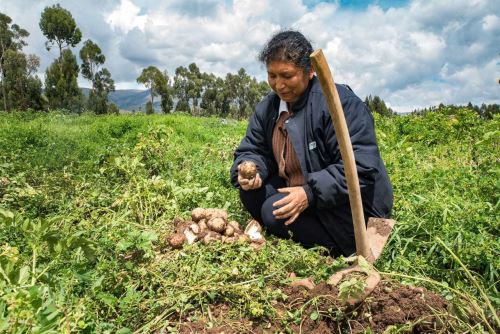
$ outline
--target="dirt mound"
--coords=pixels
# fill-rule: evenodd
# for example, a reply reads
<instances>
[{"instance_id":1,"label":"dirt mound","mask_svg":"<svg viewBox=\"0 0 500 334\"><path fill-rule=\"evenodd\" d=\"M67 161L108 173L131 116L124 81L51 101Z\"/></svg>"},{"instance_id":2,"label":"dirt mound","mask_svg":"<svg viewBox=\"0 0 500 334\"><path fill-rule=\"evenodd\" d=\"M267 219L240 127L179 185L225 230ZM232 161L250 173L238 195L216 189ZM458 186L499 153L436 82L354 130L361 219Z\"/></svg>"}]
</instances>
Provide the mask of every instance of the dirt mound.
<instances>
[{"instance_id":1,"label":"dirt mound","mask_svg":"<svg viewBox=\"0 0 500 334\"><path fill-rule=\"evenodd\" d=\"M229 309L228 305L219 305L215 307L218 313L213 315L213 328L206 328L208 322L198 321L194 323L186 322L181 326L180 333L272 333L285 330L297 333L361 333L369 328L375 333L381 333L389 326L403 327L411 333L422 333L446 330L447 323L446 319L450 317L447 311L448 305L442 297L423 288L416 288L389 281L382 281L368 298L361 304L351 307L342 306L338 296L338 289L323 282L310 291L300 287L287 287L281 290L288 296L287 301L274 305L277 316L265 321L251 321L247 319L238 319L232 320L228 318Z\"/></svg>"},{"instance_id":2,"label":"dirt mound","mask_svg":"<svg viewBox=\"0 0 500 334\"><path fill-rule=\"evenodd\" d=\"M427 332L437 330L437 317L447 314L447 303L442 297L422 288L417 288L401 285L393 282L383 281L375 289L365 302L353 307L342 307L338 296L338 289L323 282L312 290L307 292L300 288L291 288L285 291L290 298L302 298L305 303L315 298L319 301L315 307L309 307L304 313L309 316L304 316L301 324L293 329L298 332L309 333L360 333L369 328L376 333L382 332L390 325L405 325L415 333ZM311 316L314 311L318 314L318 320Z\"/></svg>"}]
</instances>

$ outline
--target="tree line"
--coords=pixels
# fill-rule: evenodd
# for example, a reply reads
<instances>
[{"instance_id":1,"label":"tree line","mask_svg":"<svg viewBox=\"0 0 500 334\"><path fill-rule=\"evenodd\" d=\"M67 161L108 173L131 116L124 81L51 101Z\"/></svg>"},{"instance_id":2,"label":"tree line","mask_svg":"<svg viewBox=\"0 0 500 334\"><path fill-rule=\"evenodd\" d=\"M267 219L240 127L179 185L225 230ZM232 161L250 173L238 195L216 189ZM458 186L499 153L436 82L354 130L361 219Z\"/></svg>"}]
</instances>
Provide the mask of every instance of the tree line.
<instances>
[{"instance_id":1,"label":"tree line","mask_svg":"<svg viewBox=\"0 0 500 334\"><path fill-rule=\"evenodd\" d=\"M195 63L191 63L188 67L181 66L176 69L174 75L171 79L166 71L161 71L153 65L145 68L137 79L138 83L144 84L150 90L150 101L146 102L146 114L153 113L154 97L161 97L160 107L162 112L181 111L195 115L202 115L206 116L215 115L240 119L247 117L253 112L253 108L270 89L265 81L260 82L246 73L245 69L241 68L236 74L228 73L225 78L218 77L211 73L202 73ZM176 102L174 107L174 99Z\"/></svg>"},{"instance_id":2,"label":"tree line","mask_svg":"<svg viewBox=\"0 0 500 334\"><path fill-rule=\"evenodd\" d=\"M97 114L117 113L120 109L108 100L108 94L116 89L109 69L104 67L106 58L99 46L89 38L85 41L79 53L81 66L72 50L82 41L82 34L70 12L58 4L44 8L38 25L47 39L45 45L48 50L56 47L59 52L58 56L46 70L44 86L36 75L41 59L36 55L28 55L23 52L29 32L13 22L8 15L0 12L0 110L40 110L63 109L73 112L91 111ZM145 113L154 113L154 99L160 97L160 109L164 112L182 111L197 115L218 115L226 117L244 118L252 114L253 106L270 90L266 82L259 82L242 68L236 74L228 73L225 78L218 77L211 73L204 73L193 63L186 67L180 66L175 70L175 74L171 77L166 70L162 71L154 66L145 67L137 78L137 82L144 85L150 91L150 100L146 103ZM88 96L84 96L77 82L79 73L92 84Z\"/></svg>"},{"instance_id":3,"label":"tree line","mask_svg":"<svg viewBox=\"0 0 500 334\"><path fill-rule=\"evenodd\" d=\"M38 25L46 39L45 45L47 50L57 47L59 55L45 71L45 81L43 90L41 81L35 74L40 64L40 58L36 55L26 55L22 50L27 44L24 39L29 36L29 32L13 22L8 15L0 12L0 76L1 82L0 99L2 103L3 111L31 109L35 110L64 109L80 112L87 109L99 114L118 111L118 106L108 103L108 94L115 89L114 82L108 69L104 68L105 57L98 45L89 39L84 42L79 54L82 64L78 65L77 59L72 49L81 42L82 34L70 12L58 4L44 8ZM86 99L78 85L77 79L80 72L84 78L91 82L91 89Z\"/></svg>"},{"instance_id":4,"label":"tree line","mask_svg":"<svg viewBox=\"0 0 500 334\"><path fill-rule=\"evenodd\" d=\"M445 105L442 103L437 106L421 109L415 110L412 112L413 114L422 115L429 112L435 112L441 109L446 108L448 109L450 113L454 113L459 109L464 107L470 110L475 112L483 119L489 120L500 113L500 104L488 104L482 103L481 106L473 105L470 101L466 106L449 105Z\"/></svg>"}]
</instances>

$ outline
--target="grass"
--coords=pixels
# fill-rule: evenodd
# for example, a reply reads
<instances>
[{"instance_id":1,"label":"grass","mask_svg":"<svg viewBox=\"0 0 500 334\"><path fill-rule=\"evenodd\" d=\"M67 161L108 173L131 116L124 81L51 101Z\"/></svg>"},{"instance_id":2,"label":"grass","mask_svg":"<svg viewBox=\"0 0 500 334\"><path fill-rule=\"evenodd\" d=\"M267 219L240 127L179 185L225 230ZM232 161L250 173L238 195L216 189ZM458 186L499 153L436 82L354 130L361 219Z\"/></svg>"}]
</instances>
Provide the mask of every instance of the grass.
<instances>
[{"instance_id":1,"label":"grass","mask_svg":"<svg viewBox=\"0 0 500 334\"><path fill-rule=\"evenodd\" d=\"M144 116L133 115L107 116L17 113L0 115L0 333L51 332L113 333L150 332L163 328L172 332L185 317L210 319L210 305L231 304L231 317L264 321L275 316L274 301L286 298L279 287L287 283L287 273L293 271L299 276L313 276L316 281L325 280L337 269L318 249L306 250L291 242L273 239L260 253L240 244L193 245L176 252L165 247L165 238L173 229L171 222L174 217L187 217L194 207L217 207L227 209L233 219L244 222L248 219L228 178L233 153L245 131L247 123L215 118L195 118L184 114ZM445 107L437 112L418 116L375 118L380 148L395 190L394 217L398 222L384 254L377 264L379 269L405 282L424 285L440 293L453 303L463 319L467 314L467 298L480 307L477 323L493 318L485 299L497 310L500 304L498 288L500 262L498 204L498 173L499 120L484 121L466 109L452 112Z\"/></svg>"}]
</instances>

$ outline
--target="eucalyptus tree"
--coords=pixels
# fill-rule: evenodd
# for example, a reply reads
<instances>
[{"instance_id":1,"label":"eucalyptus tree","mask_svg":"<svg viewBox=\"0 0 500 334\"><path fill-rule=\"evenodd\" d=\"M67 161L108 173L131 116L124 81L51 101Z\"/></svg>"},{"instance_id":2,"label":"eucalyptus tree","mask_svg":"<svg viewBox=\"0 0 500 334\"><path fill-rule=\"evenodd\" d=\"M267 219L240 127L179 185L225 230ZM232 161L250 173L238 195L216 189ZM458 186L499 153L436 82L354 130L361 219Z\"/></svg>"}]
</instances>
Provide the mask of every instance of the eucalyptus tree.
<instances>
[{"instance_id":1,"label":"eucalyptus tree","mask_svg":"<svg viewBox=\"0 0 500 334\"><path fill-rule=\"evenodd\" d=\"M46 7L42 13L39 25L42 32L47 39L45 44L48 51L56 44L59 50L59 56L49 67L46 72L45 83L46 94L51 108L68 108L71 110L80 109L82 97L81 91L78 87L77 80L79 69L75 57L69 47L75 47L81 40L82 34L70 12L58 4L48 7Z\"/></svg>"},{"instance_id":2,"label":"eucalyptus tree","mask_svg":"<svg viewBox=\"0 0 500 334\"><path fill-rule=\"evenodd\" d=\"M58 46L59 52L59 58L62 58L63 49L76 46L81 41L82 35L71 13L67 10L63 8L58 4L45 8L41 15L41 19L39 25L42 32L48 40L45 43L47 50L50 50L54 44Z\"/></svg>"},{"instance_id":3,"label":"eucalyptus tree","mask_svg":"<svg viewBox=\"0 0 500 334\"><path fill-rule=\"evenodd\" d=\"M61 58L57 59L47 68L45 78L45 94L48 100L49 106L50 109L62 108L74 111L79 111L82 106L82 94L81 90L78 86L77 79L79 68L75 55L69 50L64 49Z\"/></svg>"},{"instance_id":4,"label":"eucalyptus tree","mask_svg":"<svg viewBox=\"0 0 500 334\"><path fill-rule=\"evenodd\" d=\"M22 52L22 48L28 44L23 39L29 36L29 32L15 24L7 14L0 13L0 81L1 87L0 94L4 110L33 108L37 110L42 108L41 83L40 79L36 76L36 72L39 65L39 58L34 55L27 55Z\"/></svg>"},{"instance_id":5,"label":"eucalyptus tree","mask_svg":"<svg viewBox=\"0 0 500 334\"><path fill-rule=\"evenodd\" d=\"M168 75L167 71L163 71L162 76L157 76L158 83L157 81L158 93L161 98L161 109L165 114L171 111L173 107L173 89L170 84L170 79Z\"/></svg>"},{"instance_id":6,"label":"eucalyptus tree","mask_svg":"<svg viewBox=\"0 0 500 334\"><path fill-rule=\"evenodd\" d=\"M150 90L150 94L151 100L150 99L151 107L146 110L151 112L153 111L154 101L154 97L160 95L161 90L162 86L163 76L162 72L155 66L150 66L143 69L140 75L137 79L137 82L142 84L146 86Z\"/></svg>"},{"instance_id":7,"label":"eucalyptus tree","mask_svg":"<svg viewBox=\"0 0 500 334\"><path fill-rule=\"evenodd\" d=\"M108 69L100 67L104 64L106 58L98 45L91 40L87 40L80 51L80 57L82 61L81 70L83 77L92 82L92 86L89 95L87 104L90 110L92 110L98 114L108 113L108 93L115 90L114 82Z\"/></svg>"},{"instance_id":8,"label":"eucalyptus tree","mask_svg":"<svg viewBox=\"0 0 500 334\"><path fill-rule=\"evenodd\" d=\"M174 78L173 89L177 98L176 111L181 111L190 112L191 110L189 102L189 71L186 67L180 66L176 68Z\"/></svg>"}]
</instances>

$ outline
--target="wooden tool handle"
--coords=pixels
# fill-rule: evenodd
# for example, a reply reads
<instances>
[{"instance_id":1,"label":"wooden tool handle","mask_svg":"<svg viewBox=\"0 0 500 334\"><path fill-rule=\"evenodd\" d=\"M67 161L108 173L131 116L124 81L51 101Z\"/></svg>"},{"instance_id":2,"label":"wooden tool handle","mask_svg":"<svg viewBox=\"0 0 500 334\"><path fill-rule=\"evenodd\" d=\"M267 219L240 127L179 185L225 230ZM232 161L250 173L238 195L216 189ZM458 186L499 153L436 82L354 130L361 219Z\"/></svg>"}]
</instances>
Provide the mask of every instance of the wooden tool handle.
<instances>
[{"instance_id":1,"label":"wooden tool handle","mask_svg":"<svg viewBox=\"0 0 500 334\"><path fill-rule=\"evenodd\" d=\"M321 49L318 49L311 54L311 59L314 69L319 80L328 105L329 110L333 123L343 162L352 214L355 235L356 249L357 254L361 255L370 261L373 256L370 247L367 236L359 182L352 145L340 99L329 67Z\"/></svg>"}]
</instances>

